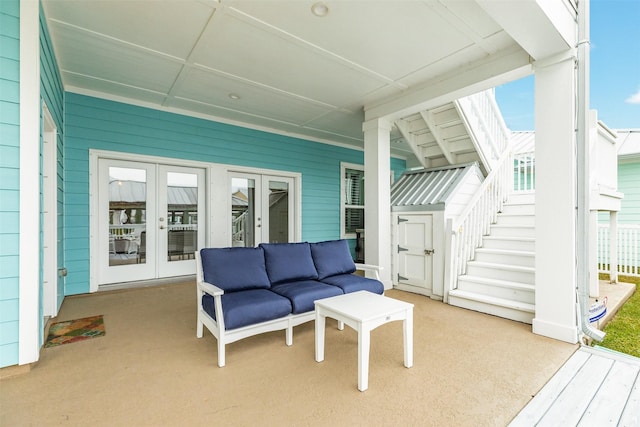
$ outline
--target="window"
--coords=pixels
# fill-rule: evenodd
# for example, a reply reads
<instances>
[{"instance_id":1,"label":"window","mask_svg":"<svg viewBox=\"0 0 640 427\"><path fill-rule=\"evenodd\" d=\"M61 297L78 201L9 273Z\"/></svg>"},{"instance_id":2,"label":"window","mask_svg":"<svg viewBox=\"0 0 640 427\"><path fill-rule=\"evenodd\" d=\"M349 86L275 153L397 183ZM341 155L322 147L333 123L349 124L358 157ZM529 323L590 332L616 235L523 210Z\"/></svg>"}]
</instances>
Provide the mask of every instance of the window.
<instances>
[{"instance_id":1,"label":"window","mask_svg":"<svg viewBox=\"0 0 640 427\"><path fill-rule=\"evenodd\" d=\"M365 210L364 191L364 166L344 163L341 166L341 230L342 238L356 238L356 230L360 229L364 229L364 214Z\"/></svg>"}]
</instances>

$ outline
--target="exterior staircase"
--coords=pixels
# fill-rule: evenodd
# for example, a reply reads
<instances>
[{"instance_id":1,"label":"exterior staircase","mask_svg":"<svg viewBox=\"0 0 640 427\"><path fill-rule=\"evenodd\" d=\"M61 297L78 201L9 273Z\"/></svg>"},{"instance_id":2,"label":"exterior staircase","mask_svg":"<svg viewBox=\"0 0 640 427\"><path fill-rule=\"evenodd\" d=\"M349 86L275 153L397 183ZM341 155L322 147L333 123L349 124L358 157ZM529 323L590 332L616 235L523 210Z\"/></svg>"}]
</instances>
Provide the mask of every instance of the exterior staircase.
<instances>
[{"instance_id":1,"label":"exterior staircase","mask_svg":"<svg viewBox=\"0 0 640 427\"><path fill-rule=\"evenodd\" d=\"M535 296L534 292L535 274L535 193L515 193L510 195L502 210L498 215L496 223L491 225L489 235L483 237L483 245L475 251L475 258L467 263L466 273L458 277L457 288L449 291L449 304L510 319L531 324L535 313Z\"/></svg>"}]
</instances>

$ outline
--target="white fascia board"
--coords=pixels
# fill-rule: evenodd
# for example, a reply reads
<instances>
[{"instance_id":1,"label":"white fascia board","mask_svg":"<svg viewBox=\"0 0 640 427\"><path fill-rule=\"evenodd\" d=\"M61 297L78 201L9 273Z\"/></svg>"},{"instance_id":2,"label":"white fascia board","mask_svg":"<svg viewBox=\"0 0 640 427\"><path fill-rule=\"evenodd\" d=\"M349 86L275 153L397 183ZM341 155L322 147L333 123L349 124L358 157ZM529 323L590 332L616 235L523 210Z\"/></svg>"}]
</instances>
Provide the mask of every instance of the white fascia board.
<instances>
[{"instance_id":1,"label":"white fascia board","mask_svg":"<svg viewBox=\"0 0 640 427\"><path fill-rule=\"evenodd\" d=\"M476 0L485 12L503 28L514 40L536 60L540 59L577 46L577 32L576 11L569 0L513 0L507 1L485 0Z\"/></svg>"}]
</instances>

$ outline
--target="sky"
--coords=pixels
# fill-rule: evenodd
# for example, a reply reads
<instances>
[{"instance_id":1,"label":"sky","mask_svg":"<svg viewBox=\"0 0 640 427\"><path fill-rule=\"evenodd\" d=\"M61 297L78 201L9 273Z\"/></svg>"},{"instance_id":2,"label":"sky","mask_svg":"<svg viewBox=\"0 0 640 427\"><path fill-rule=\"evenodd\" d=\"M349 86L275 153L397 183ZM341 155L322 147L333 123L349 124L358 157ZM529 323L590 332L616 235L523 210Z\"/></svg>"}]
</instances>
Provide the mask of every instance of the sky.
<instances>
[{"instance_id":1,"label":"sky","mask_svg":"<svg viewBox=\"0 0 640 427\"><path fill-rule=\"evenodd\" d=\"M590 0L590 108L598 111L598 119L603 121L610 129L640 129L640 0ZM534 77L530 76L525 78L496 88L496 98L508 128L514 131L525 130L534 130Z\"/></svg>"}]
</instances>

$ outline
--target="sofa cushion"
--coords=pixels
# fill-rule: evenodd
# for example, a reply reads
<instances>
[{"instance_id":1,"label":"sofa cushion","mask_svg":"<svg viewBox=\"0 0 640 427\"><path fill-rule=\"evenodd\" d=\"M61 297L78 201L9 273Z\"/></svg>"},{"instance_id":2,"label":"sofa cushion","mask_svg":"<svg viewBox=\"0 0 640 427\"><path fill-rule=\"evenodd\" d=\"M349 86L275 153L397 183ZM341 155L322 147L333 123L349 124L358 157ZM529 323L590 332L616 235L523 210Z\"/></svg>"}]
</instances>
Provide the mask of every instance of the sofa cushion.
<instances>
[{"instance_id":1,"label":"sofa cushion","mask_svg":"<svg viewBox=\"0 0 640 427\"><path fill-rule=\"evenodd\" d=\"M318 281L330 276L348 273L352 273L357 270L353 260L346 240L333 240L324 242L312 243L310 244L312 256L318 275Z\"/></svg>"},{"instance_id":2,"label":"sofa cushion","mask_svg":"<svg viewBox=\"0 0 640 427\"><path fill-rule=\"evenodd\" d=\"M201 254L204 280L226 291L230 292L251 289L270 288L269 278L266 271L264 253L261 248L253 248L235 247L233 248L211 248L201 249L200 254Z\"/></svg>"},{"instance_id":3,"label":"sofa cushion","mask_svg":"<svg viewBox=\"0 0 640 427\"><path fill-rule=\"evenodd\" d=\"M384 290L383 284L379 281L352 274L343 274L329 277L323 279L322 282L341 288L344 293L349 293L363 290L379 294L383 294Z\"/></svg>"},{"instance_id":4,"label":"sofa cushion","mask_svg":"<svg viewBox=\"0 0 640 427\"><path fill-rule=\"evenodd\" d=\"M227 293L221 296L225 323L225 330L229 330L287 316L291 313L292 307L290 300L266 289L255 289L244 291ZM205 311L212 317L216 319L214 300L212 296L205 294L202 299L202 304Z\"/></svg>"},{"instance_id":5,"label":"sofa cushion","mask_svg":"<svg viewBox=\"0 0 640 427\"><path fill-rule=\"evenodd\" d=\"M285 282L304 280L311 279L316 279L318 276L311 254L309 243L286 243L260 244L260 247L264 250L266 267L267 273L272 285Z\"/></svg>"},{"instance_id":6,"label":"sofa cushion","mask_svg":"<svg viewBox=\"0 0 640 427\"><path fill-rule=\"evenodd\" d=\"M315 310L314 302L319 299L330 297L343 294L342 290L338 287L326 284L313 280L303 280L305 281L291 282L272 286L271 291L288 298L292 304L292 314L298 314Z\"/></svg>"}]
</instances>

